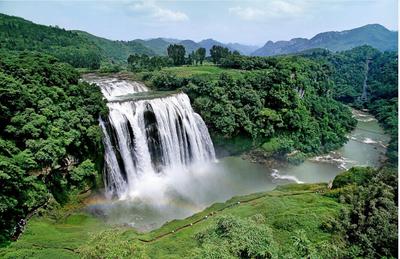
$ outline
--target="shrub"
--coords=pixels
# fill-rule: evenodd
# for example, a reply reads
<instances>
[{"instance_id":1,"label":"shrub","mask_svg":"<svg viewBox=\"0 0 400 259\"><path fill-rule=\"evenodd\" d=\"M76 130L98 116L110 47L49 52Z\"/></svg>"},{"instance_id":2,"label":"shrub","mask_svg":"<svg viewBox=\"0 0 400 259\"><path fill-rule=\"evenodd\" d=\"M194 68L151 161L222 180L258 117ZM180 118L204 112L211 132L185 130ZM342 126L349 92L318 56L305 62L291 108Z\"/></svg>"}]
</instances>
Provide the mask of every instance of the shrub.
<instances>
[{"instance_id":1,"label":"shrub","mask_svg":"<svg viewBox=\"0 0 400 259\"><path fill-rule=\"evenodd\" d=\"M373 176L375 172L373 168L367 167L354 167L346 171L345 171L336 176L334 180L332 185L333 189L340 188L351 184L362 185L367 181Z\"/></svg>"},{"instance_id":2,"label":"shrub","mask_svg":"<svg viewBox=\"0 0 400 259\"><path fill-rule=\"evenodd\" d=\"M93 259L124 258L148 258L142 245L126 239L122 237L124 231L120 230L106 230L92 236L90 240L79 248L78 252L81 258Z\"/></svg>"}]
</instances>

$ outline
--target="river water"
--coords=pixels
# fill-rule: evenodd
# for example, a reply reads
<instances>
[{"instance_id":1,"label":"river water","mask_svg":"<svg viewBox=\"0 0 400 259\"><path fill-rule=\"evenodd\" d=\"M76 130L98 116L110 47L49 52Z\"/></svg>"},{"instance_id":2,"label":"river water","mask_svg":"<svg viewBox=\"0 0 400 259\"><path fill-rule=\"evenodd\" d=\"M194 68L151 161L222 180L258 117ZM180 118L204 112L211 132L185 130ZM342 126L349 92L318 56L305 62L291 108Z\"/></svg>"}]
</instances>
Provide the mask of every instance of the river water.
<instances>
[{"instance_id":1,"label":"river water","mask_svg":"<svg viewBox=\"0 0 400 259\"><path fill-rule=\"evenodd\" d=\"M277 177L285 178L290 177L299 182L311 183L322 182L330 182L340 172L355 166L365 166L378 167L385 158L386 146L390 140L389 136L385 134L375 118L371 115L365 112L353 110L353 116L357 119L358 123L356 129L348 135L349 140L343 147L326 155L312 158L307 160L300 165L277 169L275 173Z\"/></svg>"}]
</instances>

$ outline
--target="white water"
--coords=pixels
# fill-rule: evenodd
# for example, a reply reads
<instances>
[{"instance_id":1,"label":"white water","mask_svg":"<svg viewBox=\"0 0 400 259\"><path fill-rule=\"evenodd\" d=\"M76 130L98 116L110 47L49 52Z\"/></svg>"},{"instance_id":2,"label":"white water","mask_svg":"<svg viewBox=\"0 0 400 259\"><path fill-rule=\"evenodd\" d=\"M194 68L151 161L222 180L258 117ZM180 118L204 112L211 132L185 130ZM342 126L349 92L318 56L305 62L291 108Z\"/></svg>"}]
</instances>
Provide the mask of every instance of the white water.
<instances>
[{"instance_id":1,"label":"white water","mask_svg":"<svg viewBox=\"0 0 400 259\"><path fill-rule=\"evenodd\" d=\"M193 111L189 99L185 94L181 93L166 97L149 100L127 101L116 101L122 94L126 95L149 90L137 83L112 79L96 79L91 81L98 84L107 100L114 101L107 104L110 112L107 121L99 120L104 134L106 181L108 197L116 196L120 199L132 199L155 192L155 187L162 196L164 179L170 179L166 176L180 172L188 173L191 166L208 163L215 160L215 154L213 145L206 126L201 117Z\"/></svg>"},{"instance_id":2,"label":"white water","mask_svg":"<svg viewBox=\"0 0 400 259\"><path fill-rule=\"evenodd\" d=\"M90 76L86 76L85 80L89 81L89 82L97 84L100 88L103 95L108 101L112 101L117 97L140 92L147 92L149 89L143 84L139 82L121 79L104 77Z\"/></svg>"},{"instance_id":3,"label":"white water","mask_svg":"<svg viewBox=\"0 0 400 259\"><path fill-rule=\"evenodd\" d=\"M285 180L292 181L298 184L304 183L304 182L299 180L296 176L288 175L280 175L279 170L276 169L272 169L272 171L271 176L276 180Z\"/></svg>"}]
</instances>

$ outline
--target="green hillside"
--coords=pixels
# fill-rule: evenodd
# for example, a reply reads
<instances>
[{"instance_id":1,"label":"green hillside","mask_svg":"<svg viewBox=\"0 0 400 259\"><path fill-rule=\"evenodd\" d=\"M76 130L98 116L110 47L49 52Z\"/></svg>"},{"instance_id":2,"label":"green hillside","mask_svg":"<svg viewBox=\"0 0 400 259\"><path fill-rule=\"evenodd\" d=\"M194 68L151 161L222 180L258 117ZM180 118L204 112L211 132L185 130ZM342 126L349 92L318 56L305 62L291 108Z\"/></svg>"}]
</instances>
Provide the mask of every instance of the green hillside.
<instances>
[{"instance_id":1,"label":"green hillside","mask_svg":"<svg viewBox=\"0 0 400 259\"><path fill-rule=\"evenodd\" d=\"M82 37L95 44L101 51L102 57L107 60L111 60L115 62L125 62L130 54L144 54L152 56L156 54L155 52L142 44L136 41L114 41L99 37L96 36L83 31L74 31Z\"/></svg>"},{"instance_id":2,"label":"green hillside","mask_svg":"<svg viewBox=\"0 0 400 259\"><path fill-rule=\"evenodd\" d=\"M76 67L81 67L95 69L99 68L102 61L110 62L125 62L130 54L140 54L155 55L155 52L136 41L114 41L92 35L86 32L80 31L70 31L56 27L41 25L17 17L0 14L0 49L14 50L18 51L29 50L47 53L52 55L60 59L60 61L66 62Z\"/></svg>"},{"instance_id":3,"label":"green hillside","mask_svg":"<svg viewBox=\"0 0 400 259\"><path fill-rule=\"evenodd\" d=\"M167 55L167 51L166 53L167 48L171 43L161 38L158 38L154 39L147 40L137 39L133 41L141 44L150 49L157 55Z\"/></svg>"},{"instance_id":4,"label":"green hillside","mask_svg":"<svg viewBox=\"0 0 400 259\"><path fill-rule=\"evenodd\" d=\"M101 59L100 49L94 44L88 40L78 35L77 33L56 27L40 25L31 22L17 17L0 14L0 49L12 50L16 50L20 51L25 50L30 50L44 52L52 55L58 58L62 61L66 62L76 67L99 68Z\"/></svg>"}]
</instances>

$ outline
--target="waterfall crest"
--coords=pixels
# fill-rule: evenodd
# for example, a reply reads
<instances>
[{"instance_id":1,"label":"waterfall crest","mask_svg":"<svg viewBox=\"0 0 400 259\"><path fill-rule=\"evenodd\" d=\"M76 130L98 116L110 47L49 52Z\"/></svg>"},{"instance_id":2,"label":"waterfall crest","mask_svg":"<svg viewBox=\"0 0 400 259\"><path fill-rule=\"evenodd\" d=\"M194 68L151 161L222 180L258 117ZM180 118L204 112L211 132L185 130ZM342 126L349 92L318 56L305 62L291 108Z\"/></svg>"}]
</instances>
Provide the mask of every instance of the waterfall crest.
<instances>
[{"instance_id":1,"label":"waterfall crest","mask_svg":"<svg viewBox=\"0 0 400 259\"><path fill-rule=\"evenodd\" d=\"M105 148L105 177L107 192L110 196L116 196L122 199L128 198L134 195L136 186L140 183L142 177L151 174L162 175L171 170L184 170L195 164L207 162L215 160L215 154L213 144L205 124L201 117L193 111L188 96L182 93L178 93L167 97L134 101L130 100L118 101L117 97L121 97L121 92L124 95L148 91L145 86L134 82L115 80L92 80L100 86L104 95L108 99L109 117L104 120L100 119L100 125L104 134L103 141Z\"/></svg>"}]
</instances>

